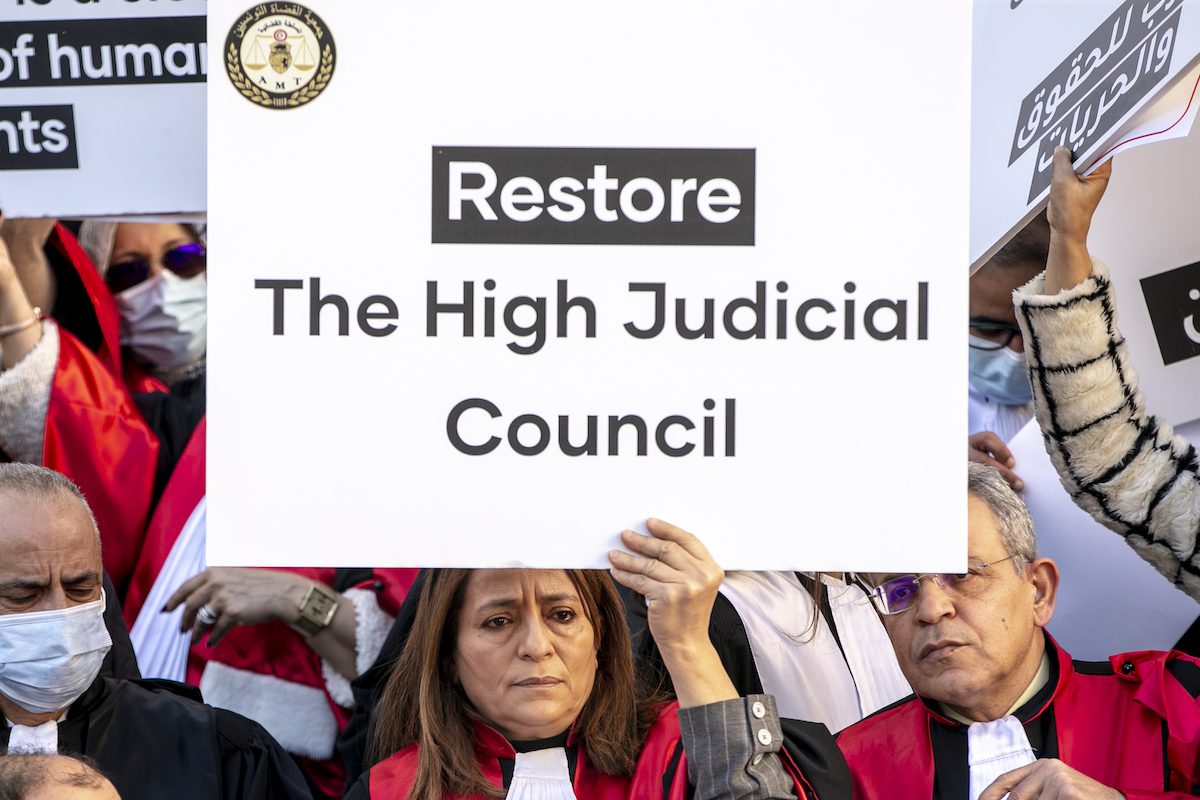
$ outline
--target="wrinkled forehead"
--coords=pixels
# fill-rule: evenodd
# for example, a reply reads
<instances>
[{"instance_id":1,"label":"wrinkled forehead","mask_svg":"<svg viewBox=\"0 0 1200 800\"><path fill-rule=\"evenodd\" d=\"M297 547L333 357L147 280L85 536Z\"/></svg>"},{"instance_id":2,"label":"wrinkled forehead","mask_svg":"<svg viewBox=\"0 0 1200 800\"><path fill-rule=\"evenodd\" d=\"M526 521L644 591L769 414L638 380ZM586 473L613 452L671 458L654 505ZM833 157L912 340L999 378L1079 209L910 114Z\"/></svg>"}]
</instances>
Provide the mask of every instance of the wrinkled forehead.
<instances>
[{"instance_id":1,"label":"wrinkled forehead","mask_svg":"<svg viewBox=\"0 0 1200 800\"><path fill-rule=\"evenodd\" d=\"M578 598L578 591L565 570L521 569L481 569L473 571L467 583L463 604L464 610L469 611L487 605L510 604L566 597Z\"/></svg>"},{"instance_id":2,"label":"wrinkled forehead","mask_svg":"<svg viewBox=\"0 0 1200 800\"><path fill-rule=\"evenodd\" d=\"M0 554L0 573L9 573L17 569L64 564L100 568L100 544L95 526L85 507L73 496L60 492L47 495L33 495L0 489Z\"/></svg>"}]
</instances>

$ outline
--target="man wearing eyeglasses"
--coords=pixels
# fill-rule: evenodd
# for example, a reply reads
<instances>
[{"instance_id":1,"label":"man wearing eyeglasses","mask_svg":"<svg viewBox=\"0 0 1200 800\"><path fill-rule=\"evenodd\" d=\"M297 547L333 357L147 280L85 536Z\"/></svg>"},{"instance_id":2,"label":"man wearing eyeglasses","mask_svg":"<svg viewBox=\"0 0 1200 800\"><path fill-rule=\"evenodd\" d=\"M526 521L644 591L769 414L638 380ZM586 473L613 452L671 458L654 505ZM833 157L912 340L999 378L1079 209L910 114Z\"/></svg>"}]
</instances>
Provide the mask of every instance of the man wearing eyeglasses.
<instances>
[{"instance_id":1,"label":"man wearing eyeglasses","mask_svg":"<svg viewBox=\"0 0 1200 800\"><path fill-rule=\"evenodd\" d=\"M1149 652L1122 654L1100 663L1076 662L1044 631L1054 612L1059 575L1053 560L1037 557L1033 523L1024 504L997 470L971 463L968 482L968 571L957 575L871 575L872 597L914 695L882 710L843 732L837 740L851 770L856 800L953 799L987 800L1049 798L1111 799L1184 798L1200 791L1200 660L1177 653Z\"/></svg>"},{"instance_id":2,"label":"man wearing eyeglasses","mask_svg":"<svg viewBox=\"0 0 1200 800\"><path fill-rule=\"evenodd\" d=\"M1006 443L1033 417L1032 392L1024 356L1023 342L1014 312L1012 293L1045 269L1049 244L1049 226L1043 214L1033 220L971 277L969 287L969 459L995 467L1019 490L1023 488Z\"/></svg>"}]
</instances>

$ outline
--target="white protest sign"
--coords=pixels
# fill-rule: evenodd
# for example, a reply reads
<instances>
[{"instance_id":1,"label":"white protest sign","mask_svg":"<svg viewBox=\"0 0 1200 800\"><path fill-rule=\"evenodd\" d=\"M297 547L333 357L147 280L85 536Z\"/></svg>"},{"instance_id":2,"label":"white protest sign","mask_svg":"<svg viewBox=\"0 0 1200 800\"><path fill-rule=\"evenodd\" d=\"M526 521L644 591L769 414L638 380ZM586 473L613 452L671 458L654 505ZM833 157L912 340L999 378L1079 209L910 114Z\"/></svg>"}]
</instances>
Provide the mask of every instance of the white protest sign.
<instances>
[{"instance_id":1,"label":"white protest sign","mask_svg":"<svg viewBox=\"0 0 1200 800\"><path fill-rule=\"evenodd\" d=\"M1101 525L1075 505L1062 486L1048 456L1036 421L1032 421L1008 444L1017 464L1016 470L1025 483L1024 497L1035 523L1039 555L1055 559L1061 574L1055 613L1048 629L1075 658L1100 661L1115 653L1151 649L1171 649L1200 615L1200 604L1174 586L1132 550L1119 535ZM1179 428L1177 432L1193 441L1200 441L1200 423ZM1148 395L1149 409L1154 410L1155 398Z\"/></svg>"},{"instance_id":2,"label":"white protest sign","mask_svg":"<svg viewBox=\"0 0 1200 800\"><path fill-rule=\"evenodd\" d=\"M619 530L653 514L695 531L727 568L960 570L966 559L962 400L967 238L969 7L957 0L909 3L611 2L598 6L549 2L247 4L210 1L210 41L223 43L224 74L210 80L209 564L602 566ZM905 92L878 92L880 75L905 74ZM884 146L897 155L884 166L872 154Z\"/></svg>"},{"instance_id":3,"label":"white protest sign","mask_svg":"<svg viewBox=\"0 0 1200 800\"><path fill-rule=\"evenodd\" d=\"M1130 357L1139 374L1141 386L1156 413L1175 425L1200 418L1200 225L1200 190L1200 135L1193 134L1187 138L1129 151L1117 157L1110 185L1096 213L1089 236L1089 252L1109 266L1116 295L1121 332L1128 342Z\"/></svg>"},{"instance_id":4,"label":"white protest sign","mask_svg":"<svg viewBox=\"0 0 1200 800\"><path fill-rule=\"evenodd\" d=\"M204 212L205 208L205 74L207 70L205 0L135 1L125 0L0 0L0 209L8 217L61 217Z\"/></svg>"},{"instance_id":5,"label":"white protest sign","mask_svg":"<svg viewBox=\"0 0 1200 800\"><path fill-rule=\"evenodd\" d=\"M1188 0L1095 0L1078 4L1045 0L975 0L972 116L971 265L977 268L1045 205L1051 173L1051 158L1055 147L1062 144L1073 150L1077 166L1088 164L1120 141L1124 129L1156 95L1179 79L1200 54L1200 14Z\"/></svg>"}]
</instances>

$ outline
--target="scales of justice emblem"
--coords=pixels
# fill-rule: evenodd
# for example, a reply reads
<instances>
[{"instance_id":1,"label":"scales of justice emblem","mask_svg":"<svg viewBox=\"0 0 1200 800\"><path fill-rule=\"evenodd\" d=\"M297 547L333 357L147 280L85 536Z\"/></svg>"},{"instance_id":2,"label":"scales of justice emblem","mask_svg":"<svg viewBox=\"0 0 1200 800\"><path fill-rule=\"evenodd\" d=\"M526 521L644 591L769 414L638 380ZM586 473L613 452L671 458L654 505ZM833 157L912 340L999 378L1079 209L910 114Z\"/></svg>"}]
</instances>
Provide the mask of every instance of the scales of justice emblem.
<instances>
[{"instance_id":1,"label":"scales of justice emblem","mask_svg":"<svg viewBox=\"0 0 1200 800\"><path fill-rule=\"evenodd\" d=\"M305 73L315 68L316 63L306 37L302 35L289 37L287 31L280 28L275 30L271 37L257 35L250 47L250 53L244 61L245 68L252 70L261 70L268 65L278 74L285 74L292 66ZM293 47L297 50L293 60ZM264 49L264 39L268 49Z\"/></svg>"},{"instance_id":2,"label":"scales of justice emblem","mask_svg":"<svg viewBox=\"0 0 1200 800\"><path fill-rule=\"evenodd\" d=\"M256 6L241 17L228 34L226 48L226 69L232 83L247 99L261 106L276 109L294 108L308 103L322 92L332 77L335 55L333 40L322 20L305 7L291 2Z\"/></svg>"}]
</instances>

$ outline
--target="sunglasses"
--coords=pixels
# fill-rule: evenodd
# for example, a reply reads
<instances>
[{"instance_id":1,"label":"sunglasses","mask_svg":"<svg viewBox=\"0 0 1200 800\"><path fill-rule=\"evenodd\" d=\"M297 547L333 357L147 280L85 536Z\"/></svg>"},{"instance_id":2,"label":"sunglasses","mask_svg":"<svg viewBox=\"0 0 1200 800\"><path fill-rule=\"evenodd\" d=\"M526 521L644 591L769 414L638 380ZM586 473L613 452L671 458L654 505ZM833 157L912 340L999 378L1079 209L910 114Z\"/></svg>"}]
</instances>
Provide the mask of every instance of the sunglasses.
<instances>
[{"instance_id":1,"label":"sunglasses","mask_svg":"<svg viewBox=\"0 0 1200 800\"><path fill-rule=\"evenodd\" d=\"M161 260L163 267L181 278L193 278L206 270L206 247L199 243L186 243L173 248L164 253ZM112 265L108 269L105 275L105 282L113 294L117 294L146 280L150 276L152 262L144 258L134 257Z\"/></svg>"}]
</instances>

